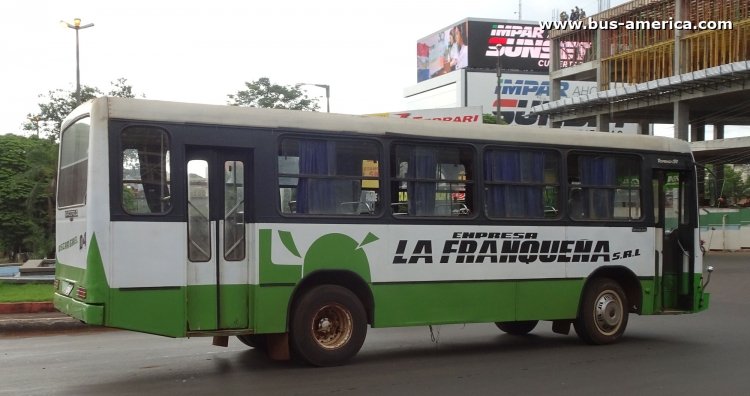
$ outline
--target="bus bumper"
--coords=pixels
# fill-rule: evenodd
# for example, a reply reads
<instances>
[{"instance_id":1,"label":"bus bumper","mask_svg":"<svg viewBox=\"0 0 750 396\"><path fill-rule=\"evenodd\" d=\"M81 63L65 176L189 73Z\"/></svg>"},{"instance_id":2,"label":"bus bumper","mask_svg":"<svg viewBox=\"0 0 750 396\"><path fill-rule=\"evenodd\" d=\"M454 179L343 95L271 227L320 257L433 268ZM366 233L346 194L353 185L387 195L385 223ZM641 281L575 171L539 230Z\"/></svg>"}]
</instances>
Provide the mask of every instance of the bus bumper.
<instances>
[{"instance_id":1,"label":"bus bumper","mask_svg":"<svg viewBox=\"0 0 750 396\"><path fill-rule=\"evenodd\" d=\"M55 293L53 299L54 307L58 310L68 315L91 325L104 325L104 307L101 305L92 305Z\"/></svg>"}]
</instances>

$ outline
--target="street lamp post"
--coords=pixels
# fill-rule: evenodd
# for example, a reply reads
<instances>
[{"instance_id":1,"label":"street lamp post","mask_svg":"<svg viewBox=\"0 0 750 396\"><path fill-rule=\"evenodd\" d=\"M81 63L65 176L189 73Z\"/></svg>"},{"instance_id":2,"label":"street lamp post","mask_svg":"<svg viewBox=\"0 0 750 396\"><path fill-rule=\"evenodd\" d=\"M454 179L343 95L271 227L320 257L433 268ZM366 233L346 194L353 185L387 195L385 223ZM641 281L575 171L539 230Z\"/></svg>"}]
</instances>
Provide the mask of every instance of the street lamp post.
<instances>
[{"instance_id":1,"label":"street lamp post","mask_svg":"<svg viewBox=\"0 0 750 396\"><path fill-rule=\"evenodd\" d=\"M326 112L330 114L330 86L326 84L317 84L303 83L302 85L316 86L325 89L326 103Z\"/></svg>"},{"instance_id":2,"label":"street lamp post","mask_svg":"<svg viewBox=\"0 0 750 396\"><path fill-rule=\"evenodd\" d=\"M79 30L92 27L95 25L91 23L85 25L81 25L81 18L75 18L73 24L61 20L61 23L65 24L69 28L74 29L76 33L76 100L80 102L80 69L79 46Z\"/></svg>"}]
</instances>

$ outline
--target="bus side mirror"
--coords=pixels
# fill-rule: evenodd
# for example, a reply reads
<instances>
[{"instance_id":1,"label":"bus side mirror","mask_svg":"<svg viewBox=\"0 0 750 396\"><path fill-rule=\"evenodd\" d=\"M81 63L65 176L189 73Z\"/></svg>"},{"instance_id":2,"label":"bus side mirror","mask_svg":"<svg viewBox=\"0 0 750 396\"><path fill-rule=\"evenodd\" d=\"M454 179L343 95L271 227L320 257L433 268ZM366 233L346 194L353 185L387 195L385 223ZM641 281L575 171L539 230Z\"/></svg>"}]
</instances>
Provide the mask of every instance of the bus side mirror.
<instances>
[{"instance_id":1,"label":"bus side mirror","mask_svg":"<svg viewBox=\"0 0 750 396\"><path fill-rule=\"evenodd\" d=\"M707 274L706 282L702 285L702 289L704 292L706 288L710 281L712 272L714 271L714 267L713 266L709 266L706 268Z\"/></svg>"}]
</instances>

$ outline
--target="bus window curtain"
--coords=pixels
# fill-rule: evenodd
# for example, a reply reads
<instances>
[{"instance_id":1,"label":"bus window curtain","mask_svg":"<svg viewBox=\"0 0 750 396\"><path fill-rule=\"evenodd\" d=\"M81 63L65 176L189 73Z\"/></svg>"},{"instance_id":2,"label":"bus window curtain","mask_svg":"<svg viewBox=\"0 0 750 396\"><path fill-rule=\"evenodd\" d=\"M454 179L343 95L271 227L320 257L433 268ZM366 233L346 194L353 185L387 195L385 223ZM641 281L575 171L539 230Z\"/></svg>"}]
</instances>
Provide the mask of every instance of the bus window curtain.
<instances>
[{"instance_id":1,"label":"bus window curtain","mask_svg":"<svg viewBox=\"0 0 750 396\"><path fill-rule=\"evenodd\" d=\"M538 152L522 152L521 155L522 180L526 182L531 182L537 184L530 186L524 186L525 194L525 217L540 218L544 217L544 196L542 183L544 182L544 171L545 157L544 153Z\"/></svg>"},{"instance_id":2,"label":"bus window curtain","mask_svg":"<svg viewBox=\"0 0 750 396\"><path fill-rule=\"evenodd\" d=\"M408 208L409 215L416 216L429 216L434 214L437 184L433 181L409 181L407 187L409 203ZM407 174L407 178L420 179L435 179L437 168L437 157L435 149L423 147L416 147L410 153L409 164Z\"/></svg>"},{"instance_id":3,"label":"bus window curtain","mask_svg":"<svg viewBox=\"0 0 750 396\"><path fill-rule=\"evenodd\" d=\"M163 141L163 135L159 133L160 139L154 139L148 134L144 133L141 141L136 142L136 147L138 158L142 185L146 202L148 206L150 213L164 213L169 209L170 203L168 199L170 195L169 190L169 183L166 163L168 147Z\"/></svg>"},{"instance_id":4,"label":"bus window curtain","mask_svg":"<svg viewBox=\"0 0 750 396\"><path fill-rule=\"evenodd\" d=\"M335 143L317 140L299 140L299 171L300 175L297 194L297 202L296 207L297 213L320 214L326 214L335 213L335 192L333 186L333 180L328 178L310 178L301 175L315 175L330 176L335 173Z\"/></svg>"},{"instance_id":5,"label":"bus window curtain","mask_svg":"<svg viewBox=\"0 0 750 396\"><path fill-rule=\"evenodd\" d=\"M588 192L583 194L583 208L587 215L586 217L592 219L609 219L614 217L614 190L616 175L616 167L615 159L610 157L601 157L579 156L579 171L581 183ZM595 186L601 186L607 188L595 188Z\"/></svg>"},{"instance_id":6,"label":"bus window curtain","mask_svg":"<svg viewBox=\"0 0 750 396\"><path fill-rule=\"evenodd\" d=\"M544 180L544 153L532 152L504 151L490 151L485 154L485 180L492 182L518 183L522 182L542 184ZM539 185L522 185L510 184L498 185L487 185L487 205L488 215L492 217L524 217L539 218L544 216L543 187Z\"/></svg>"}]
</instances>

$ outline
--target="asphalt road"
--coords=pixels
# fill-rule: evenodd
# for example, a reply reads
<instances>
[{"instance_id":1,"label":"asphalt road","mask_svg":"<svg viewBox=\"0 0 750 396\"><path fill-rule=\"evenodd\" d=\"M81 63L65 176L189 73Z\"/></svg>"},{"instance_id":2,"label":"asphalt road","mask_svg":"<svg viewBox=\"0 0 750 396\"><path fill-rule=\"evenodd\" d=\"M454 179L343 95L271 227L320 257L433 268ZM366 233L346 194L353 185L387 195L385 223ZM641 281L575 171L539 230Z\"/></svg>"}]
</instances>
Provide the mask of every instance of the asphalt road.
<instances>
[{"instance_id":1,"label":"asphalt road","mask_svg":"<svg viewBox=\"0 0 750 396\"><path fill-rule=\"evenodd\" d=\"M713 253L706 257L716 270L709 289L713 292L710 311L694 315L631 317L625 337L615 345L594 347L582 344L574 334L567 336L552 333L550 323L543 323L528 337L515 337L503 334L491 324L438 326L431 335L429 328L371 329L361 352L348 366L330 368L310 368L287 362L276 362L232 339L228 348L213 347L209 338L173 339L120 331L78 331L59 334L27 334L15 337L0 337L0 395L7 395L170 395L217 394L281 395L394 394L427 395L488 394L521 395L746 395L750 393L750 254Z\"/></svg>"}]
</instances>

